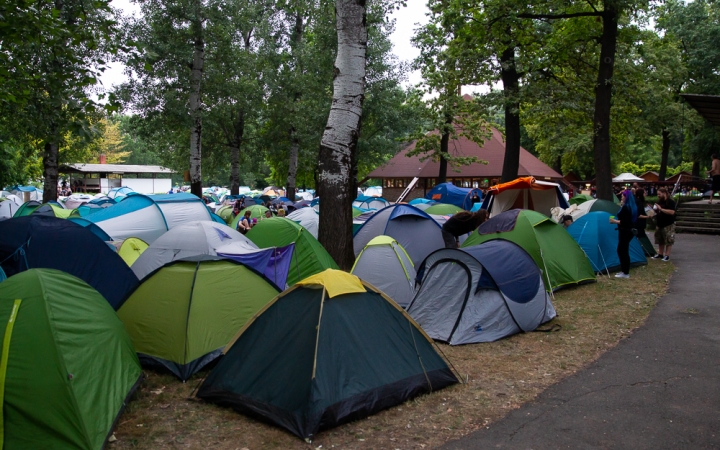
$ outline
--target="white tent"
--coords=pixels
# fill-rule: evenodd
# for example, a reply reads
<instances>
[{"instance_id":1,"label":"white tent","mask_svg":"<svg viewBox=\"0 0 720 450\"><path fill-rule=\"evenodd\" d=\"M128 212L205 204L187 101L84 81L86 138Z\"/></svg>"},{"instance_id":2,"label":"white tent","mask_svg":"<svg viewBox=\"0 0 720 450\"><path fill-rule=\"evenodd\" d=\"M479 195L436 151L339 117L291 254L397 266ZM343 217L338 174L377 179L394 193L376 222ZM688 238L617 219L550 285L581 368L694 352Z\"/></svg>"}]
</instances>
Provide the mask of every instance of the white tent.
<instances>
[{"instance_id":1,"label":"white tent","mask_svg":"<svg viewBox=\"0 0 720 450\"><path fill-rule=\"evenodd\" d=\"M12 218L19 207L16 203L11 200L0 201L0 220Z\"/></svg>"},{"instance_id":2,"label":"white tent","mask_svg":"<svg viewBox=\"0 0 720 450\"><path fill-rule=\"evenodd\" d=\"M240 233L227 226L211 221L193 221L173 228L152 243L131 266L138 279L142 279L151 273L170 262L178 260L193 261L218 260L223 258L218 256L217 253L231 254L245 254L261 251L255 244Z\"/></svg>"},{"instance_id":3,"label":"white tent","mask_svg":"<svg viewBox=\"0 0 720 450\"><path fill-rule=\"evenodd\" d=\"M632 174L633 173L621 173L621 174L613 178L612 181L614 183L626 183L641 182L645 182L645 180Z\"/></svg>"},{"instance_id":4,"label":"white tent","mask_svg":"<svg viewBox=\"0 0 720 450\"><path fill-rule=\"evenodd\" d=\"M299 224L309 232L313 237L317 239L319 227L319 213L314 208L306 207L295 210L285 217Z\"/></svg>"}]
</instances>

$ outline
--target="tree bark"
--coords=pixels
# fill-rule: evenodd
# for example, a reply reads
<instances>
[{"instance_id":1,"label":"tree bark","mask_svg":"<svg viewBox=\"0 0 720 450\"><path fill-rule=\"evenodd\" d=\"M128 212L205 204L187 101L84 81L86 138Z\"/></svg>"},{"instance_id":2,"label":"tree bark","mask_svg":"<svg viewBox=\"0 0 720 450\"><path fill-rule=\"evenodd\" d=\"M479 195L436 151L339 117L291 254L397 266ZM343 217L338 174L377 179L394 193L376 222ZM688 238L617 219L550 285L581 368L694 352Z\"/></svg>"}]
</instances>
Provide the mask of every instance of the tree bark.
<instances>
[{"instance_id":1,"label":"tree bark","mask_svg":"<svg viewBox=\"0 0 720 450\"><path fill-rule=\"evenodd\" d=\"M239 193L240 178L239 173L240 147L242 144L244 133L244 127L245 123L244 118L244 111L240 110L238 113L237 118L234 123L232 140L230 144L231 175L230 179L231 195L238 195Z\"/></svg>"},{"instance_id":2,"label":"tree bark","mask_svg":"<svg viewBox=\"0 0 720 450\"><path fill-rule=\"evenodd\" d=\"M692 176L698 178L700 177L700 165L698 161L693 161L692 170Z\"/></svg>"},{"instance_id":3,"label":"tree bark","mask_svg":"<svg viewBox=\"0 0 720 450\"><path fill-rule=\"evenodd\" d=\"M320 146L318 161L318 189L322 202L319 229L319 240L341 269L350 270L354 261L354 255L352 233L352 201L355 197L351 191L352 185L351 179L353 154L356 150L360 130L365 87L367 37L365 0L335 0L338 47L334 70L333 97L331 108Z\"/></svg>"},{"instance_id":4,"label":"tree bark","mask_svg":"<svg viewBox=\"0 0 720 450\"><path fill-rule=\"evenodd\" d=\"M43 203L46 203L52 200L57 201L58 175L59 146L57 142L48 142L44 144L43 161L43 175L44 179L43 192Z\"/></svg>"},{"instance_id":5,"label":"tree bark","mask_svg":"<svg viewBox=\"0 0 720 450\"><path fill-rule=\"evenodd\" d=\"M290 133L290 143L289 162L287 183L286 192L286 197L295 202L296 188L296 179L298 163L299 145L299 140L295 128L291 126Z\"/></svg>"},{"instance_id":6,"label":"tree bark","mask_svg":"<svg viewBox=\"0 0 720 450\"><path fill-rule=\"evenodd\" d=\"M515 60L515 46L511 45L501 55L501 77L503 84L503 92L505 100L504 108L505 118L505 151L501 181L504 182L512 181L518 177L520 153L520 144L519 87L519 83L520 77L517 71Z\"/></svg>"},{"instance_id":7,"label":"tree bark","mask_svg":"<svg viewBox=\"0 0 720 450\"><path fill-rule=\"evenodd\" d=\"M193 57L191 67L191 73L190 77L191 85L191 90L189 98L189 106L192 123L190 133L190 171L191 193L202 198L202 172L201 168L202 164L202 104L201 85L202 81L204 64L204 42L201 31L202 29L202 24L195 24L198 29L194 44Z\"/></svg>"},{"instance_id":8,"label":"tree bark","mask_svg":"<svg viewBox=\"0 0 720 450\"><path fill-rule=\"evenodd\" d=\"M661 163L659 173L659 181L665 181L667 173L668 160L670 147L670 134L669 130L664 128L662 131L662 146Z\"/></svg>"},{"instance_id":9,"label":"tree bark","mask_svg":"<svg viewBox=\"0 0 720 450\"><path fill-rule=\"evenodd\" d=\"M618 27L618 12L612 1L606 0L604 4L604 10L602 14L603 22L603 27L598 75L595 91L594 130L594 158L596 177L596 186L597 198L605 200L613 200L610 144L610 128L612 93L612 82L617 43Z\"/></svg>"},{"instance_id":10,"label":"tree bark","mask_svg":"<svg viewBox=\"0 0 720 450\"><path fill-rule=\"evenodd\" d=\"M440 149L439 171L438 178L438 184L447 182L447 168L448 162L445 156L449 154L449 140L451 132L450 126L451 128L453 125L453 116L450 114L445 114L445 123L444 121L445 128L442 132L441 136Z\"/></svg>"}]
</instances>

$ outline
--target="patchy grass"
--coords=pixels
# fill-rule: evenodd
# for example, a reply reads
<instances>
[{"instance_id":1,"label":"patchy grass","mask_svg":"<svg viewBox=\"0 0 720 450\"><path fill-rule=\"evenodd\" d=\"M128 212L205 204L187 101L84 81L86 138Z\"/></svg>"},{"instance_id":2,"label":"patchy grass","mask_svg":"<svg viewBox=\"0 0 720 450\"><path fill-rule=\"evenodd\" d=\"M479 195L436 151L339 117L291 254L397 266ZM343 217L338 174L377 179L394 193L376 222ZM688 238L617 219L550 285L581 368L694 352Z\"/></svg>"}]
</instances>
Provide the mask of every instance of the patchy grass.
<instances>
[{"instance_id":1,"label":"patchy grass","mask_svg":"<svg viewBox=\"0 0 720 450\"><path fill-rule=\"evenodd\" d=\"M439 346L468 382L420 397L365 419L322 432L309 444L276 427L262 423L239 414L189 397L204 373L184 385L170 375L148 372L146 381L119 421L111 449L172 449L176 448L253 450L260 449L360 448L419 449L429 448L462 436L501 418L509 411L534 398L546 388L589 364L643 323L660 296L664 294L673 269L672 264L651 260L649 265L634 269L630 280L619 280L600 277L597 283L557 292L554 303L559 315L553 322L562 326L559 332L519 334L493 343L452 347L444 345Z\"/></svg>"}]
</instances>

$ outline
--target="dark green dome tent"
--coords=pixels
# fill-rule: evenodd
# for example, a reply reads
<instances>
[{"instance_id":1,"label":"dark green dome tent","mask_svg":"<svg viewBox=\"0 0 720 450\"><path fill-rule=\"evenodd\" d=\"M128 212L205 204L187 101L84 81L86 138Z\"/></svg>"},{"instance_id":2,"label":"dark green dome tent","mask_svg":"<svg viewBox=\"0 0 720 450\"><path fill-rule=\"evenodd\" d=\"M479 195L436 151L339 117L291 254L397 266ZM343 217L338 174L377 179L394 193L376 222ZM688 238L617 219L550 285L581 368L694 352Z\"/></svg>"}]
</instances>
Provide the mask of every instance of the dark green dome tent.
<instances>
[{"instance_id":1,"label":"dark green dome tent","mask_svg":"<svg viewBox=\"0 0 720 450\"><path fill-rule=\"evenodd\" d=\"M252 317L278 294L279 289L265 277L247 266L230 260L214 261L177 261L167 264L145 278L140 286L127 299L117 313L125 325L134 346L144 365L168 369L183 381L221 355L222 350L237 332Z\"/></svg>"},{"instance_id":2,"label":"dark green dome tent","mask_svg":"<svg viewBox=\"0 0 720 450\"><path fill-rule=\"evenodd\" d=\"M142 379L140 364L122 323L106 300L85 282L68 274L53 269L31 269L13 276L0 283L0 336L2 343L0 366L0 439L6 449L99 449L103 447L127 401Z\"/></svg>"},{"instance_id":3,"label":"dark green dome tent","mask_svg":"<svg viewBox=\"0 0 720 450\"><path fill-rule=\"evenodd\" d=\"M231 407L243 413L263 418L302 438L310 438L320 430L365 417L403 402L420 394L441 389L459 381L443 359L436 353L431 340L413 320L395 303L370 285L345 272L330 269L302 281L276 298L248 323L228 346L223 357L199 389L197 396L208 401Z\"/></svg>"},{"instance_id":4,"label":"dark green dome tent","mask_svg":"<svg viewBox=\"0 0 720 450\"><path fill-rule=\"evenodd\" d=\"M581 248L564 228L551 220L546 216L536 211L513 209L496 215L484 223L467 238L462 247L471 247L493 239L504 239L515 243L524 249L532 258L543 273L546 288L553 291L563 287L596 281L596 275L588 258Z\"/></svg>"},{"instance_id":5,"label":"dark green dome tent","mask_svg":"<svg viewBox=\"0 0 720 450\"><path fill-rule=\"evenodd\" d=\"M337 264L317 240L306 230L302 226L290 219L279 217L260 220L245 236L260 248L277 247L285 247L295 242L295 248L287 280L288 287L303 279L328 269L338 269Z\"/></svg>"}]
</instances>

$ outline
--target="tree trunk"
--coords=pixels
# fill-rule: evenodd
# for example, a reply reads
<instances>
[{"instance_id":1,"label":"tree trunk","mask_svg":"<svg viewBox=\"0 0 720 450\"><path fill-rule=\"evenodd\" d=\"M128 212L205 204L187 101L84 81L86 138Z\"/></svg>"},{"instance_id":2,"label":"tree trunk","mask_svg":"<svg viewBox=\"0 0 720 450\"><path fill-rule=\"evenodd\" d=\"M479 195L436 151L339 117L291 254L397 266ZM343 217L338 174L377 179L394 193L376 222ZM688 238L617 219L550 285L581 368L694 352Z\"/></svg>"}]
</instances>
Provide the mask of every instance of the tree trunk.
<instances>
[{"instance_id":1,"label":"tree trunk","mask_svg":"<svg viewBox=\"0 0 720 450\"><path fill-rule=\"evenodd\" d=\"M442 132L440 146L440 152L438 184L447 182L447 168L448 162L445 157L449 152L449 140L451 132L450 127L453 127L453 116L450 114L445 114L445 128Z\"/></svg>"},{"instance_id":2,"label":"tree trunk","mask_svg":"<svg viewBox=\"0 0 720 450\"><path fill-rule=\"evenodd\" d=\"M232 140L230 144L231 168L231 180L230 178L231 195L238 195L239 193L240 180L239 173L240 147L242 143L244 134L244 127L245 123L244 118L244 111L238 111L237 119L234 123Z\"/></svg>"},{"instance_id":3,"label":"tree trunk","mask_svg":"<svg viewBox=\"0 0 720 450\"><path fill-rule=\"evenodd\" d=\"M350 270L354 261L354 255L352 233L352 201L355 197L351 191L351 179L353 154L356 150L360 129L365 87L367 37L365 0L335 0L338 47L334 70L333 97L331 108L320 146L318 161L318 189L322 202L319 229L319 241L342 269Z\"/></svg>"},{"instance_id":4,"label":"tree trunk","mask_svg":"<svg viewBox=\"0 0 720 450\"><path fill-rule=\"evenodd\" d=\"M699 178L700 176L700 165L698 161L693 161L692 170L692 176L696 178Z\"/></svg>"},{"instance_id":5,"label":"tree trunk","mask_svg":"<svg viewBox=\"0 0 720 450\"><path fill-rule=\"evenodd\" d=\"M659 173L659 181L665 181L667 173L668 160L670 147L670 135L669 130L664 128L662 131L662 146L661 163Z\"/></svg>"},{"instance_id":6,"label":"tree trunk","mask_svg":"<svg viewBox=\"0 0 720 450\"><path fill-rule=\"evenodd\" d=\"M298 163L299 143L295 129L293 126L290 130L290 139L291 143L290 147L289 158L288 176L287 180L286 195L291 201L295 201L296 189L296 179Z\"/></svg>"},{"instance_id":7,"label":"tree trunk","mask_svg":"<svg viewBox=\"0 0 720 450\"><path fill-rule=\"evenodd\" d=\"M558 173L562 175L564 175L562 171L562 155L558 155L556 158L555 163L553 166L553 169Z\"/></svg>"},{"instance_id":8,"label":"tree trunk","mask_svg":"<svg viewBox=\"0 0 720 450\"><path fill-rule=\"evenodd\" d=\"M501 55L501 77L503 84L505 123L505 152L502 173L501 182L506 182L514 180L518 177L520 153L520 144L519 87L519 76L515 62L515 46L511 45Z\"/></svg>"},{"instance_id":9,"label":"tree trunk","mask_svg":"<svg viewBox=\"0 0 720 450\"><path fill-rule=\"evenodd\" d=\"M606 0L604 4L603 19L603 27L598 75L595 91L594 132L594 158L596 177L596 186L597 198L605 200L613 200L610 144L610 127L612 92L612 81L617 42L618 28L618 11L610 0Z\"/></svg>"},{"instance_id":10,"label":"tree trunk","mask_svg":"<svg viewBox=\"0 0 720 450\"><path fill-rule=\"evenodd\" d=\"M202 173L201 168L202 150L201 146L202 142L202 108L201 85L203 75L204 57L204 41L201 35L195 38L194 47L190 78L191 84L191 90L189 98L189 106L192 123L190 134L190 171L191 193L202 198ZM203 27L200 24L195 27Z\"/></svg>"},{"instance_id":11,"label":"tree trunk","mask_svg":"<svg viewBox=\"0 0 720 450\"><path fill-rule=\"evenodd\" d=\"M46 203L52 200L57 201L58 174L59 145L55 142L49 142L44 144L43 163L43 174L44 178L43 203Z\"/></svg>"}]
</instances>

